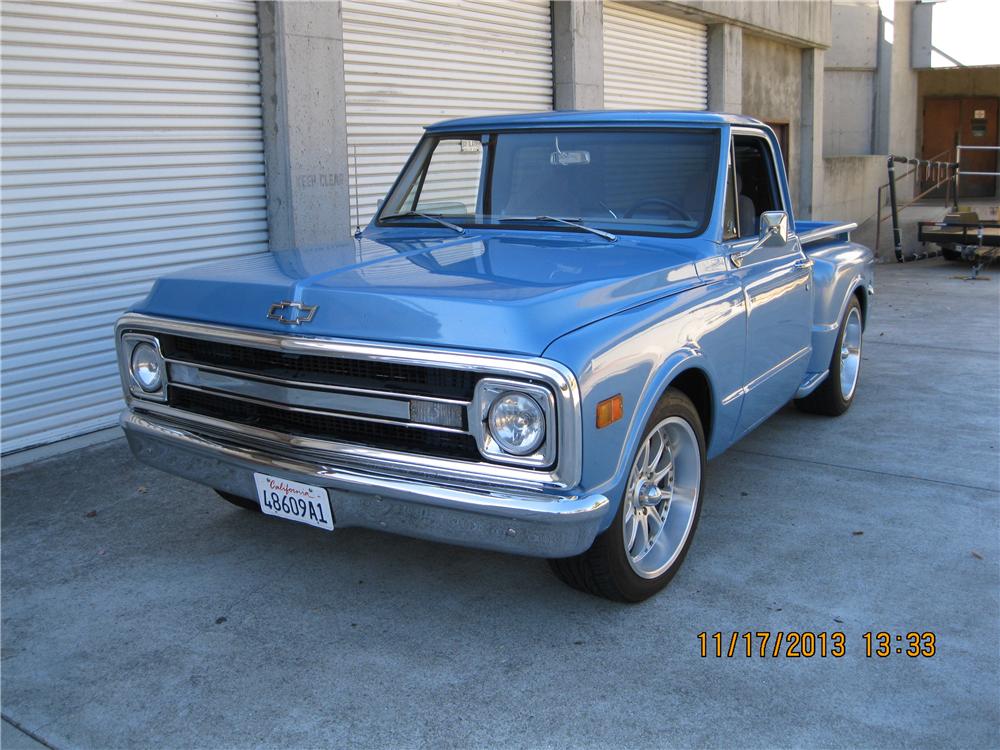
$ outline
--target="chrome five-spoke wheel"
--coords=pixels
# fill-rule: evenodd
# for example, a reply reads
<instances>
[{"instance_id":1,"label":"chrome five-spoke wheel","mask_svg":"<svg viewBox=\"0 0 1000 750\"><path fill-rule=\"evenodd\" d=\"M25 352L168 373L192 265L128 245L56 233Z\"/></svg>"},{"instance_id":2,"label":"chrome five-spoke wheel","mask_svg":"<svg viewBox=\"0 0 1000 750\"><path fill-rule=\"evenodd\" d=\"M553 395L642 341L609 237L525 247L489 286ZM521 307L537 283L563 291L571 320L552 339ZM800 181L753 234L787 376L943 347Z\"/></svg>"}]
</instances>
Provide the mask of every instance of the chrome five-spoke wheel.
<instances>
[{"instance_id":1,"label":"chrome five-spoke wheel","mask_svg":"<svg viewBox=\"0 0 1000 750\"><path fill-rule=\"evenodd\" d=\"M853 306L849 310L845 321L840 350L841 363L840 368L840 385L842 398L846 401L850 401L853 396L857 384L861 360L862 332L862 322L859 307Z\"/></svg>"},{"instance_id":2,"label":"chrome five-spoke wheel","mask_svg":"<svg viewBox=\"0 0 1000 750\"><path fill-rule=\"evenodd\" d=\"M661 421L648 433L635 458L624 498L622 531L625 552L631 569L641 577L651 579L661 575L676 559L692 529L701 481L701 457L697 439L690 425L679 416L671 416Z\"/></svg>"},{"instance_id":3,"label":"chrome five-spoke wheel","mask_svg":"<svg viewBox=\"0 0 1000 750\"><path fill-rule=\"evenodd\" d=\"M841 320L827 376L813 392L802 398L796 399L795 403L802 411L831 416L838 416L847 411L855 397L859 383L862 360L862 342L864 326L864 319L860 300L853 294L849 299Z\"/></svg>"},{"instance_id":4,"label":"chrome five-spoke wheel","mask_svg":"<svg viewBox=\"0 0 1000 750\"><path fill-rule=\"evenodd\" d=\"M698 521L704 489L705 461L705 438L701 415L690 398L678 389L668 388L647 420L631 459L631 465L619 507L607 529L597 537L589 549L574 557L550 560L551 568L565 583L584 591L618 601L637 602L647 599L665 586L679 569L691 544Z\"/></svg>"}]
</instances>

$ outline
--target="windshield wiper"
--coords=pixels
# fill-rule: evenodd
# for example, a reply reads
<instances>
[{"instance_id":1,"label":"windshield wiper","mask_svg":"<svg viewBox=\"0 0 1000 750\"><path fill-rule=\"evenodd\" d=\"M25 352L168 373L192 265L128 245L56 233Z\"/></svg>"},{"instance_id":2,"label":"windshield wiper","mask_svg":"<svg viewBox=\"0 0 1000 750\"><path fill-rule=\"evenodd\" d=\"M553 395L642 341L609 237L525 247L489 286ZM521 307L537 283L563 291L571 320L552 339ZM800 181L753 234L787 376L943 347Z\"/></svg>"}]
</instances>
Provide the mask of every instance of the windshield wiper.
<instances>
[{"instance_id":1,"label":"windshield wiper","mask_svg":"<svg viewBox=\"0 0 1000 750\"><path fill-rule=\"evenodd\" d=\"M508 221L548 221L555 222L585 230L601 237L611 242L617 241L618 237L608 232L588 226L582 222L582 219L576 218L563 218L544 215L532 217L501 217L497 220L501 222Z\"/></svg>"},{"instance_id":2,"label":"windshield wiper","mask_svg":"<svg viewBox=\"0 0 1000 750\"><path fill-rule=\"evenodd\" d=\"M460 234L464 234L465 229L457 225L440 218L441 216L413 211L400 214L396 214L389 216L381 217L382 221L414 217L420 217L437 223Z\"/></svg>"}]
</instances>

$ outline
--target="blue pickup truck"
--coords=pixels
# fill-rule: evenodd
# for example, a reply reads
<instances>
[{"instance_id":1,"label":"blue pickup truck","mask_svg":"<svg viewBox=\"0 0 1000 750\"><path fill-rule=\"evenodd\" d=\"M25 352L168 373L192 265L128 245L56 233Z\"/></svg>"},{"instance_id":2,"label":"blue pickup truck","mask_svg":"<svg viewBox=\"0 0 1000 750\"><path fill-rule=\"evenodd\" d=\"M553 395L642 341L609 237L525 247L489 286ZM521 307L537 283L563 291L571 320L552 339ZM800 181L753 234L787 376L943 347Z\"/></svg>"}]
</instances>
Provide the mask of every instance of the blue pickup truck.
<instances>
[{"instance_id":1,"label":"blue pickup truck","mask_svg":"<svg viewBox=\"0 0 1000 750\"><path fill-rule=\"evenodd\" d=\"M572 587L620 601L641 601L662 588L678 570L691 544L704 499L706 464L791 400L807 411L834 416L846 412L855 397L873 278L873 254L848 238L855 225L796 221L776 137L766 125L747 117L698 112L565 112L452 120L429 127L368 226L352 240L205 265L164 277L115 327L126 406L121 422L135 456L148 464L213 488L230 503L326 530L351 526L547 558L557 576Z\"/></svg>"}]
</instances>

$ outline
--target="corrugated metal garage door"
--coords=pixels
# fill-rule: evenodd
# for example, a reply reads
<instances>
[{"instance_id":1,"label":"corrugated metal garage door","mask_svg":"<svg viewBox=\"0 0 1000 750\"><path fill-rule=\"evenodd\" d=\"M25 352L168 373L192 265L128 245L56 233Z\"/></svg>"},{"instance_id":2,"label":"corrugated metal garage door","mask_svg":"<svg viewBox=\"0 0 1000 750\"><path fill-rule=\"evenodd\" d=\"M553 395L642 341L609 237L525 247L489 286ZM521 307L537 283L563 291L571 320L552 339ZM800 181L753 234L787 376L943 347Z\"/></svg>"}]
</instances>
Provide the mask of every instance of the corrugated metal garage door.
<instances>
[{"instance_id":1,"label":"corrugated metal garage door","mask_svg":"<svg viewBox=\"0 0 1000 750\"><path fill-rule=\"evenodd\" d=\"M424 125L452 117L545 110L552 109L552 62L549 2L531 1L483 3L420 2L410 3L345 0L343 9L349 162L352 184L358 188L360 210L356 216L352 192L352 213L355 222L367 223L420 136ZM358 175L354 166L355 148Z\"/></svg>"},{"instance_id":2,"label":"corrugated metal garage door","mask_svg":"<svg viewBox=\"0 0 1000 750\"><path fill-rule=\"evenodd\" d=\"M113 425L120 402L111 328L116 316L144 293L157 275L191 263L267 250L256 11L254 3L121 3L3 2L2 86L3 90L2 219L3 451L11 451Z\"/></svg>"},{"instance_id":3,"label":"corrugated metal garage door","mask_svg":"<svg viewBox=\"0 0 1000 750\"><path fill-rule=\"evenodd\" d=\"M610 109L684 109L703 110L707 108L707 28L703 25L618 3L604 2L604 105Z\"/></svg>"}]
</instances>

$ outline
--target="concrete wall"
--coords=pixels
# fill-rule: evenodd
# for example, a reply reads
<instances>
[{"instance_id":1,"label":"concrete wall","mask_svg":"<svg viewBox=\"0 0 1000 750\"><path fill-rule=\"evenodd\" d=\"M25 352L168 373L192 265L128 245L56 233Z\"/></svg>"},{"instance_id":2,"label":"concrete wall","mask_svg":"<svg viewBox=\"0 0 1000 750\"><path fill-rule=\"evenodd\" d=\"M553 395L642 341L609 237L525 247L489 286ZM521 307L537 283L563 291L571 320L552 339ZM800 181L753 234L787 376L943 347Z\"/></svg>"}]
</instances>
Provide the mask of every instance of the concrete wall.
<instances>
[{"instance_id":1,"label":"concrete wall","mask_svg":"<svg viewBox=\"0 0 1000 750\"><path fill-rule=\"evenodd\" d=\"M684 0L681 2L663 2L655 5L671 6L671 12L710 24L726 22L741 26L759 36L767 36L799 47L814 46L825 48L831 44L831 0L785 0L778 2L758 0Z\"/></svg>"},{"instance_id":2,"label":"concrete wall","mask_svg":"<svg viewBox=\"0 0 1000 750\"><path fill-rule=\"evenodd\" d=\"M878 188L888 181L886 157L880 155L831 157L824 159L826 179L825 203L817 213L819 220L856 222L860 227L852 234L852 239L875 250L879 258L891 261L894 257L894 251L887 190L883 194L881 231L877 231L878 201ZM929 205L921 203L900 213L903 247L911 249L918 247L916 220L938 219L946 212L942 203ZM900 194L912 184L912 178L908 177L898 181Z\"/></svg>"},{"instance_id":3,"label":"concrete wall","mask_svg":"<svg viewBox=\"0 0 1000 750\"><path fill-rule=\"evenodd\" d=\"M1000 97L1000 67L938 69L918 71L918 95L921 100L926 96L991 96Z\"/></svg>"},{"instance_id":4,"label":"concrete wall","mask_svg":"<svg viewBox=\"0 0 1000 750\"><path fill-rule=\"evenodd\" d=\"M343 34L340 2L258 2L260 37L261 83L269 234L271 249L314 246L349 237L351 231L347 166L346 113L343 67Z\"/></svg>"},{"instance_id":5,"label":"concrete wall","mask_svg":"<svg viewBox=\"0 0 1000 750\"><path fill-rule=\"evenodd\" d=\"M761 37L745 33L743 37L743 60L742 69L743 91L742 101L743 113L768 122L782 122L789 124L789 183L793 199L793 209L798 211L801 161L802 50Z\"/></svg>"},{"instance_id":6,"label":"concrete wall","mask_svg":"<svg viewBox=\"0 0 1000 750\"><path fill-rule=\"evenodd\" d=\"M828 156L872 154L875 113L876 74L878 63L879 8L876 1L866 2L834 2L832 9L832 45L825 57L824 155Z\"/></svg>"},{"instance_id":7,"label":"concrete wall","mask_svg":"<svg viewBox=\"0 0 1000 750\"><path fill-rule=\"evenodd\" d=\"M573 2L569 0L555 0L551 5L551 13L553 48L554 109L599 109L604 106L603 9L600 2Z\"/></svg>"},{"instance_id":8,"label":"concrete wall","mask_svg":"<svg viewBox=\"0 0 1000 750\"><path fill-rule=\"evenodd\" d=\"M835 156L872 154L872 134L874 122L875 92L875 71L828 70L825 75L825 93L824 156Z\"/></svg>"},{"instance_id":9,"label":"concrete wall","mask_svg":"<svg viewBox=\"0 0 1000 750\"><path fill-rule=\"evenodd\" d=\"M910 63L910 40L914 3L904 0L894 3L889 0L882 0L878 59L874 148L875 153L915 157L917 153L917 76Z\"/></svg>"},{"instance_id":10,"label":"concrete wall","mask_svg":"<svg viewBox=\"0 0 1000 750\"><path fill-rule=\"evenodd\" d=\"M837 0L832 4L831 11L832 39L831 46L826 55L826 69L855 69L874 70L877 65L877 41L879 8L877 0L865 0L861 2L844 2Z\"/></svg>"},{"instance_id":11,"label":"concrete wall","mask_svg":"<svg viewBox=\"0 0 1000 750\"><path fill-rule=\"evenodd\" d=\"M887 181L886 157L877 155L856 155L824 158L824 166L826 189L824 205L817 211L817 219L852 221L862 224L877 212L877 188Z\"/></svg>"},{"instance_id":12,"label":"concrete wall","mask_svg":"<svg viewBox=\"0 0 1000 750\"><path fill-rule=\"evenodd\" d=\"M878 188L887 181L886 154L891 152L915 157L915 79L909 65L908 31L912 7L910 2L895 3L891 0L846 0L832 5L833 43L826 55L824 126L824 193L815 213L818 219L856 222L860 227L853 236L857 241L875 247ZM892 253L891 228L888 222L882 222L882 256ZM912 180L905 179L896 184L901 202L912 194Z\"/></svg>"},{"instance_id":13,"label":"concrete wall","mask_svg":"<svg viewBox=\"0 0 1000 750\"><path fill-rule=\"evenodd\" d=\"M911 66L911 56L910 52L912 15L914 4L906 0L901 0L894 3L891 81L891 97L889 105L889 153L911 157L918 157L917 131L918 119L917 74ZM900 197L912 196L912 190L906 187Z\"/></svg>"},{"instance_id":14,"label":"concrete wall","mask_svg":"<svg viewBox=\"0 0 1000 750\"><path fill-rule=\"evenodd\" d=\"M738 114L743 112L742 88L743 88L742 72L743 58L743 30L739 27L729 24L715 24L708 27L708 110Z\"/></svg>"}]
</instances>

